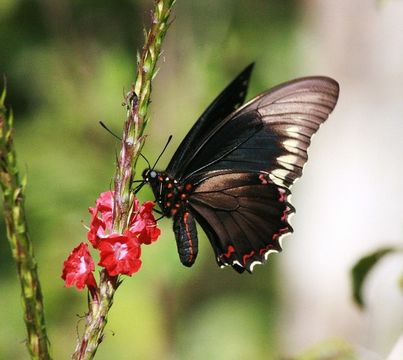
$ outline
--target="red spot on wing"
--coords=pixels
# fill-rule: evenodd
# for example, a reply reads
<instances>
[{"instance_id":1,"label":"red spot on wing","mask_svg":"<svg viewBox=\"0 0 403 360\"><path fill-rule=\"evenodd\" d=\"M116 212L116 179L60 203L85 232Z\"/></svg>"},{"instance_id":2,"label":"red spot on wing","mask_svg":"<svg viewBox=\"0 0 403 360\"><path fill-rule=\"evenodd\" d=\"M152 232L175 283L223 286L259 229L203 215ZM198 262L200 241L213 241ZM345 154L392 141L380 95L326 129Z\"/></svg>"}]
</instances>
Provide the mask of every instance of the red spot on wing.
<instances>
[{"instance_id":1,"label":"red spot on wing","mask_svg":"<svg viewBox=\"0 0 403 360\"><path fill-rule=\"evenodd\" d=\"M272 249L273 249L273 245L271 244L270 244L265 247L261 249L260 248L259 254L262 256L268 251Z\"/></svg>"},{"instance_id":2,"label":"red spot on wing","mask_svg":"<svg viewBox=\"0 0 403 360\"><path fill-rule=\"evenodd\" d=\"M282 215L281 217L281 221L285 222L286 221L291 209L287 206L285 210L284 210Z\"/></svg>"},{"instance_id":3,"label":"red spot on wing","mask_svg":"<svg viewBox=\"0 0 403 360\"><path fill-rule=\"evenodd\" d=\"M231 245L230 244L227 248L227 252L222 255L226 257L226 258L230 258L231 254L233 254L235 252L235 248Z\"/></svg>"},{"instance_id":4,"label":"red spot on wing","mask_svg":"<svg viewBox=\"0 0 403 360\"><path fill-rule=\"evenodd\" d=\"M249 259L254 256L255 252L253 251L252 250L249 254L245 254L242 259L244 264L245 266L248 260Z\"/></svg>"},{"instance_id":5,"label":"red spot on wing","mask_svg":"<svg viewBox=\"0 0 403 360\"><path fill-rule=\"evenodd\" d=\"M286 192L284 189L280 188L278 188L279 193L280 197L279 195L279 201L282 202L286 201L287 197Z\"/></svg>"},{"instance_id":6,"label":"red spot on wing","mask_svg":"<svg viewBox=\"0 0 403 360\"><path fill-rule=\"evenodd\" d=\"M272 238L274 241L278 240L279 237L284 234L289 232L291 230L287 227L283 228L281 228L278 232L274 234Z\"/></svg>"},{"instance_id":7,"label":"red spot on wing","mask_svg":"<svg viewBox=\"0 0 403 360\"><path fill-rule=\"evenodd\" d=\"M267 185L269 182L267 179L265 174L260 174L259 177L259 179L263 185Z\"/></svg>"}]
</instances>

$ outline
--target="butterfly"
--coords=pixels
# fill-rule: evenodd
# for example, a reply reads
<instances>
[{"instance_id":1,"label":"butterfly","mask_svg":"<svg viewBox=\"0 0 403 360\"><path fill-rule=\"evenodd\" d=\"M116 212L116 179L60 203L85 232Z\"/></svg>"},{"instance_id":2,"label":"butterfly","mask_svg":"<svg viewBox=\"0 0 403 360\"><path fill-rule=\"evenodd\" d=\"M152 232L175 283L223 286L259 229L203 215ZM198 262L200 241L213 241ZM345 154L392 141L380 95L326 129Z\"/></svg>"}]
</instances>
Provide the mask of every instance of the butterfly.
<instances>
[{"instance_id":1,"label":"butterfly","mask_svg":"<svg viewBox=\"0 0 403 360\"><path fill-rule=\"evenodd\" d=\"M144 183L149 183L164 217L173 217L173 225L179 257L183 265L190 267L195 262L198 251L196 220L207 235L215 254L219 267L230 266L240 273L245 271L252 272L255 265L264 263L271 252L281 252L281 236L293 231L288 221L290 216L295 210L289 201L291 185L302 175L302 169L308 158L307 151L311 138L335 107L339 92L339 84L331 78L318 76L296 79L282 84L262 93L243 105L254 64L248 66L226 87L203 113L180 144L164 172L148 167L142 174Z\"/></svg>"}]
</instances>

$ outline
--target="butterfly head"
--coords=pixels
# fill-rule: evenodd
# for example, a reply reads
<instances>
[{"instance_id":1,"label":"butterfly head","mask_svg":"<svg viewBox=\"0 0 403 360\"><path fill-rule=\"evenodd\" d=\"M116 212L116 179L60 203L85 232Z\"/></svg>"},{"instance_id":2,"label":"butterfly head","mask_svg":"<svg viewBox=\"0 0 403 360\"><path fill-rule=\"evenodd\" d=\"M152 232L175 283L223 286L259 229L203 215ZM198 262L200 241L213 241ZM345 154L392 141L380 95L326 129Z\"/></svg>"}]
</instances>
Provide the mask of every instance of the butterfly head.
<instances>
[{"instance_id":1,"label":"butterfly head","mask_svg":"<svg viewBox=\"0 0 403 360\"><path fill-rule=\"evenodd\" d=\"M137 194L147 182L148 183L154 188L154 186L158 180L158 172L151 168L146 168L142 173L142 179L144 180L136 180L133 182L139 183L134 189L134 193Z\"/></svg>"},{"instance_id":2,"label":"butterfly head","mask_svg":"<svg viewBox=\"0 0 403 360\"><path fill-rule=\"evenodd\" d=\"M144 170L142 174L142 177L146 183L147 181L148 183L153 182L157 179L158 175L157 171L153 170L155 169L150 169L148 168Z\"/></svg>"}]
</instances>

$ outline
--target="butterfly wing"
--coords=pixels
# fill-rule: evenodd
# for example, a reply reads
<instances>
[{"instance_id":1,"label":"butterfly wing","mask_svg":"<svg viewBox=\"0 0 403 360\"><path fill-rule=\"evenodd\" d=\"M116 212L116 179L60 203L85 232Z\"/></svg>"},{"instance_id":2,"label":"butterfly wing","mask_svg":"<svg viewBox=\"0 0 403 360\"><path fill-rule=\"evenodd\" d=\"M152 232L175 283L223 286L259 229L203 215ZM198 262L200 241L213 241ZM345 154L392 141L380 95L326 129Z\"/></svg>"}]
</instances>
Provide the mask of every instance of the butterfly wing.
<instances>
[{"instance_id":1,"label":"butterfly wing","mask_svg":"<svg viewBox=\"0 0 403 360\"><path fill-rule=\"evenodd\" d=\"M250 272L257 263L262 263L270 252L281 251L280 236L293 231L286 218L295 210L286 200L290 190L279 187L268 180L265 174L249 173L215 172L198 186L189 203L192 212L205 231L214 249L217 261L220 266L232 265L234 269L240 272L246 269Z\"/></svg>"},{"instance_id":2,"label":"butterfly wing","mask_svg":"<svg viewBox=\"0 0 403 360\"><path fill-rule=\"evenodd\" d=\"M186 162L182 163L182 179L196 181L207 171L229 169L258 172L264 171L270 174L272 181L281 186L290 186L302 173L302 168L308 159L307 150L310 144L311 138L333 109L337 101L339 89L337 82L329 78L323 77L311 77L294 80L278 86L258 96L216 126L209 134L204 136L199 146L193 148Z\"/></svg>"},{"instance_id":3,"label":"butterfly wing","mask_svg":"<svg viewBox=\"0 0 403 360\"><path fill-rule=\"evenodd\" d=\"M183 168L182 164L189 162L189 157L194 148L199 146L198 145L205 135L210 134L216 125L221 122L226 118L244 103L251 74L254 64L252 63L245 68L218 96L204 112L196 122L179 146L171 160L167 168L167 173L176 177L181 177L183 174Z\"/></svg>"},{"instance_id":4,"label":"butterfly wing","mask_svg":"<svg viewBox=\"0 0 403 360\"><path fill-rule=\"evenodd\" d=\"M254 265L265 260L269 251L280 251L281 247L279 241L280 236L292 230L287 221L288 215L293 212L293 207L286 201L290 186L302 173L302 169L308 158L307 151L311 138L332 111L337 101L339 89L337 82L327 77L309 77L288 82L258 96L218 124L206 134L201 134L202 140L195 146L182 165L180 181L193 183L196 189L189 199L189 205L196 219L206 232L215 251L219 265L232 265L237 271L252 270Z\"/></svg>"}]
</instances>

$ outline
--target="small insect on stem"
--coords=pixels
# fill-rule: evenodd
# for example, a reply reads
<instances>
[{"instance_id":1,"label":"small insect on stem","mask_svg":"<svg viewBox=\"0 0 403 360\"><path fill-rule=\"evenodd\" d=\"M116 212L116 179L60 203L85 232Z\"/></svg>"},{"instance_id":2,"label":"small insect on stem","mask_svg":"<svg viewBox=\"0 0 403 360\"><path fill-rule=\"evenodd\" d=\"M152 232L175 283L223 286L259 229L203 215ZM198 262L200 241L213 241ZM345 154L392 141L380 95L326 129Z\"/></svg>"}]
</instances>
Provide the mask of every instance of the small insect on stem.
<instances>
[{"instance_id":1,"label":"small insect on stem","mask_svg":"<svg viewBox=\"0 0 403 360\"><path fill-rule=\"evenodd\" d=\"M138 97L134 90L134 88L132 88L124 97L124 102L123 100L122 106L126 106L126 109L129 110L134 111L138 104Z\"/></svg>"}]
</instances>

